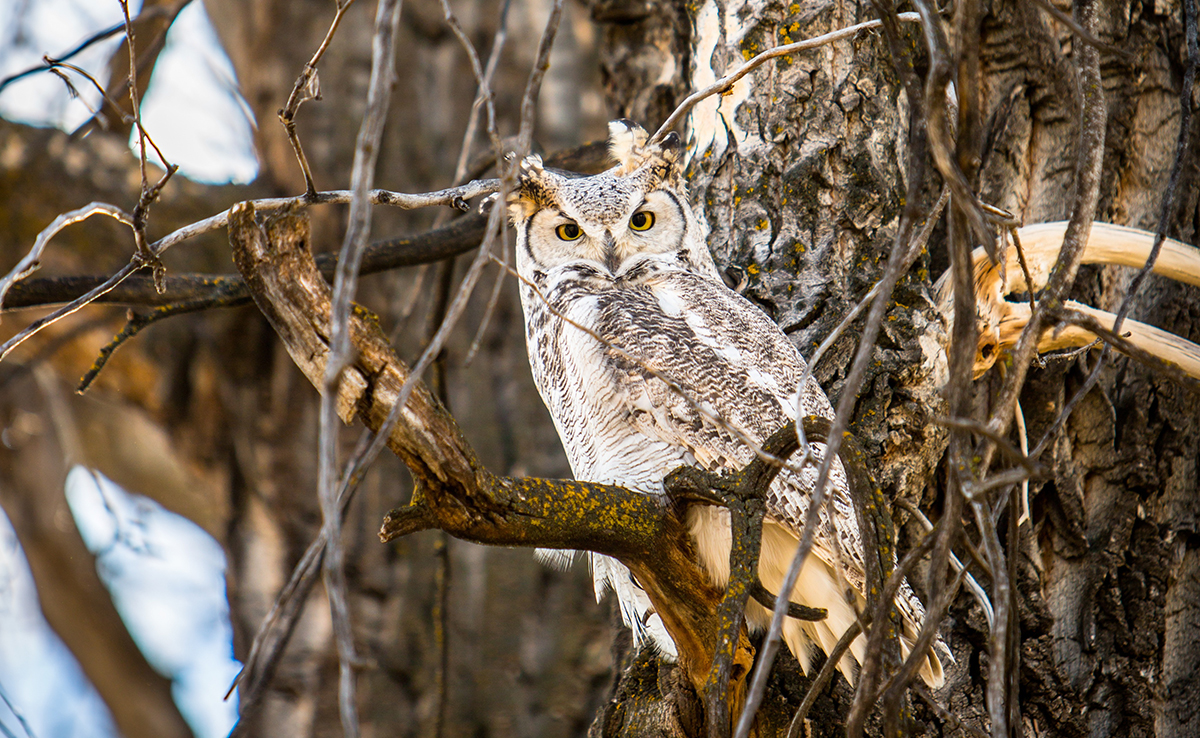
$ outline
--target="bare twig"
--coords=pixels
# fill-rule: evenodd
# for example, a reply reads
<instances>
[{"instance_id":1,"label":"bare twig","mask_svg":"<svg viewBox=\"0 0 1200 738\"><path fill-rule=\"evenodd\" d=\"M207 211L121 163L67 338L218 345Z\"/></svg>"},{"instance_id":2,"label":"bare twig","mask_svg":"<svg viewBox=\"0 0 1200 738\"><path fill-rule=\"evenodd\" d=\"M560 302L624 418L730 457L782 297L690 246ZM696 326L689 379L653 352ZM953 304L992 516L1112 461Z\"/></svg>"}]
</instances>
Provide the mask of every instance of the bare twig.
<instances>
[{"instance_id":1,"label":"bare twig","mask_svg":"<svg viewBox=\"0 0 1200 738\"><path fill-rule=\"evenodd\" d=\"M491 179L472 182L459 186L433 192L413 195L378 189L370 190L368 196L370 203L409 209L441 205L467 210L466 200L479 196L496 192L500 186L498 180ZM351 189L316 193L313 197L303 196L283 198L270 198L251 201L257 212L279 210L297 205L320 204L346 204L351 202L353 195ZM213 216L181 228L153 243L152 248L157 256L169 248L191 238L226 227L228 223L229 209Z\"/></svg>"},{"instance_id":2,"label":"bare twig","mask_svg":"<svg viewBox=\"0 0 1200 738\"><path fill-rule=\"evenodd\" d=\"M981 535L985 554L992 568L992 600L995 616L989 635L989 663L986 694L993 738L1006 738L1009 734L1008 688L1009 684L1009 669L1015 668L1018 655L1010 652L1010 629L1017 626L1013 618L1014 611L1010 588L1011 582L1004 552L990 511L979 496L971 502L971 508Z\"/></svg>"},{"instance_id":3,"label":"bare twig","mask_svg":"<svg viewBox=\"0 0 1200 738\"><path fill-rule=\"evenodd\" d=\"M82 41L71 49L56 57L43 56L43 63L5 77L0 83L0 93L4 90L7 86L25 77L49 70L55 65L61 65L68 60L97 43L105 40L125 30L125 25L123 21L96 33ZM167 13L167 8L156 8L146 13L153 12L158 15Z\"/></svg>"},{"instance_id":4,"label":"bare twig","mask_svg":"<svg viewBox=\"0 0 1200 738\"><path fill-rule=\"evenodd\" d=\"M1126 50L1103 41L1078 23L1069 15L1055 6L1048 0L1032 0L1037 6L1063 24L1077 37L1086 44L1105 52L1119 57L1127 61L1132 61L1136 59L1134 54Z\"/></svg>"},{"instance_id":5,"label":"bare twig","mask_svg":"<svg viewBox=\"0 0 1200 738\"><path fill-rule=\"evenodd\" d=\"M103 283L77 299L29 325L0 346L0 360L4 359L13 349L38 332L50 325L76 312L89 304L97 298L112 289L143 266L134 260L128 264Z\"/></svg>"},{"instance_id":6,"label":"bare twig","mask_svg":"<svg viewBox=\"0 0 1200 738\"><path fill-rule=\"evenodd\" d=\"M107 203L92 203L86 207L61 215L39 234L31 251L0 282L0 304L15 282L36 270L48 242L65 227L97 214L107 215L133 228L133 216ZM0 346L0 361L19 344L46 327L90 304L114 289L145 265L136 254L131 262L114 275L93 286L59 310L31 324ZM370 191L371 202L409 208L441 204L464 207L467 198L495 191L496 179L420 195L409 195L381 190ZM151 254L156 257L168 248L187 239L228 225L229 210L178 230L150 245ZM198 309L237 303L240 295L230 296L231 287L215 284L213 297L209 299L188 300L191 304L167 306L169 310L156 312L149 322ZM302 197L256 200L254 205L268 211L313 204ZM349 190L319 194L318 202L346 202L351 199ZM156 289L165 285L158 282Z\"/></svg>"},{"instance_id":7,"label":"bare twig","mask_svg":"<svg viewBox=\"0 0 1200 738\"><path fill-rule=\"evenodd\" d=\"M38 269L45 249L50 240L67 226L77 223L97 214L109 216L132 228L133 223L132 216L114 205L100 202L93 202L83 207L60 215L48 226L39 233L30 252L18 262L16 266L0 280L0 306L3 306L5 296L15 282L24 278Z\"/></svg>"},{"instance_id":8,"label":"bare twig","mask_svg":"<svg viewBox=\"0 0 1200 738\"><path fill-rule=\"evenodd\" d=\"M767 61L794 53L815 48L849 38L863 31L881 27L884 23L879 20L871 20L812 38L772 48L760 53L744 63L731 73L726 75L710 85L691 94L681 102L650 139L650 143L659 142L681 122L699 102L713 95L726 92L738 81ZM920 19L916 13L901 13L895 17L906 22L915 22Z\"/></svg>"},{"instance_id":9,"label":"bare twig","mask_svg":"<svg viewBox=\"0 0 1200 738\"><path fill-rule=\"evenodd\" d=\"M1048 319L1074 324L1095 335L1108 344L1170 379L1190 391L1200 393L1200 381L1179 367L1156 356L1102 325L1095 317L1079 311L1067 308L1054 311L1048 315ZM1036 457L1054 437L1048 433L1039 443L1039 448L1035 448L1031 455Z\"/></svg>"},{"instance_id":10,"label":"bare twig","mask_svg":"<svg viewBox=\"0 0 1200 738\"><path fill-rule=\"evenodd\" d=\"M110 97L109 93L95 77L79 66L45 56L43 60L44 66L38 69L45 69L56 75L67 85L70 96L78 99L88 108L91 113L95 114L96 110L85 100L70 80L68 76L58 71L62 69L66 69L86 79L95 89L101 97L102 101L108 103L114 110L119 110L120 106Z\"/></svg>"},{"instance_id":11,"label":"bare twig","mask_svg":"<svg viewBox=\"0 0 1200 738\"><path fill-rule=\"evenodd\" d=\"M327 542L323 527L293 569L291 576L277 597L269 613L260 625L242 668L233 681L224 697L227 701L235 689L239 689L239 719L230 734L231 738L237 738L245 733L251 716L256 709L286 645L321 571ZM351 501L363 476L364 469L352 466L347 468L343 476L338 497L343 512ZM358 450L368 444L373 436L368 430L359 439Z\"/></svg>"},{"instance_id":12,"label":"bare twig","mask_svg":"<svg viewBox=\"0 0 1200 738\"><path fill-rule=\"evenodd\" d=\"M882 666L885 640L892 636L889 612L902 584L919 561L930 552L939 537L948 527L942 520L934 530L926 534L899 562L883 585L870 611L859 615L864 627L870 626L866 646L866 657L861 666L855 699L847 716L847 733L865 717L868 708L874 704L882 690L876 690L874 684L878 678L871 682L864 682L862 672L869 670L878 674ZM937 631L938 625L927 612L924 626ZM912 653L923 654L915 649Z\"/></svg>"},{"instance_id":13,"label":"bare twig","mask_svg":"<svg viewBox=\"0 0 1200 738\"><path fill-rule=\"evenodd\" d=\"M989 426L968 418L956 418L938 417L933 420L934 423L980 435L989 439L1012 460L1024 467L1029 477L1036 477L1044 474L1044 470L1040 468L1034 460L1022 453L1009 442L1007 438L995 433Z\"/></svg>"},{"instance_id":14,"label":"bare twig","mask_svg":"<svg viewBox=\"0 0 1200 738\"><path fill-rule=\"evenodd\" d=\"M320 412L319 493L327 544L324 566L324 578L329 597L340 663L339 704L342 727L347 738L356 738L359 731L353 668L356 659L348 607L340 536L341 510L337 500L338 478L336 452L339 423L337 409L337 387L351 355L349 313L356 290L360 264L370 231L372 211L369 194L371 189L394 79L395 39L398 30L400 0L380 0L377 9L372 45L372 63L365 111L357 138L352 173L350 211L334 284L329 331L329 354L326 362ZM315 74L315 63L328 43L329 35L318 53L305 69L305 74ZM329 32L331 37L348 3L338 5L337 16ZM305 171L308 194L315 192L310 174ZM290 136L294 136L294 123L290 118L284 121ZM298 156L303 156L296 137L294 143Z\"/></svg>"},{"instance_id":15,"label":"bare twig","mask_svg":"<svg viewBox=\"0 0 1200 738\"><path fill-rule=\"evenodd\" d=\"M987 738L986 735L973 726L962 721L955 715L938 703L928 687L919 682L914 682L913 688L917 695L930 706L938 717L953 727L957 728L969 734L975 738Z\"/></svg>"},{"instance_id":16,"label":"bare twig","mask_svg":"<svg viewBox=\"0 0 1200 738\"><path fill-rule=\"evenodd\" d=\"M964 583L976 599L984 613L985 618L990 628L994 618L994 611L987 593L969 571L965 576ZM897 497L895 502L915 517L918 522L927 533L933 531L934 525L917 506L910 501L902 497ZM951 553L950 561L956 572L962 571L966 568L957 555Z\"/></svg>"},{"instance_id":17,"label":"bare twig","mask_svg":"<svg viewBox=\"0 0 1200 738\"><path fill-rule=\"evenodd\" d=\"M1092 47L1084 45L1078 51L1081 98L1082 102L1080 135L1075 177L1075 187L1070 208L1071 216L1058 258L1051 272L1040 303L1042 307L1058 308L1063 303L1078 271L1098 202L1107 118L1107 108L1099 67L1099 53ZM1045 309L1034 311L1011 353L1011 371L1006 374L994 406L996 410L988 422L1003 436L1011 422L1016 400L1024 383L1030 362L1037 351L1037 345L1046 325ZM996 448L988 441L982 450L980 472L986 474ZM1081 11L1087 16L1085 25L1092 22L1090 16L1095 11L1088 6Z\"/></svg>"},{"instance_id":18,"label":"bare twig","mask_svg":"<svg viewBox=\"0 0 1200 738\"><path fill-rule=\"evenodd\" d=\"M336 9L334 17L324 39L297 79L285 105L279 112L279 119L284 126L304 176L306 189L305 197L312 199L317 192L308 162L296 132L295 117L301 104L311 99L320 99L319 79L317 75L317 65L325 53L342 20L345 13L355 0L336 0Z\"/></svg>"},{"instance_id":19,"label":"bare twig","mask_svg":"<svg viewBox=\"0 0 1200 738\"><path fill-rule=\"evenodd\" d=\"M1037 306L1033 286L1036 282L1033 280L1026 256L1019 237L1018 228L1014 227L1008 230L1013 242L1025 282L1027 286L1026 292L1028 297L1031 313L1037 310Z\"/></svg>"},{"instance_id":20,"label":"bare twig","mask_svg":"<svg viewBox=\"0 0 1200 738\"><path fill-rule=\"evenodd\" d=\"M855 639L862 633L862 625L857 620L845 631L830 653L826 655L825 660L820 669L813 678L802 702L793 717L787 733L787 738L801 738L803 726L808 713L818 697L828 684L836 671L839 662Z\"/></svg>"},{"instance_id":21,"label":"bare twig","mask_svg":"<svg viewBox=\"0 0 1200 738\"><path fill-rule=\"evenodd\" d=\"M814 368L827 351L831 348L837 339L877 297L884 282L880 280L876 282L868 293L862 297L852 310L844 316L840 322L821 343L808 359L806 368L797 385L801 387L805 386L812 375ZM907 272L925 247L949 198L949 191L944 186L939 198L927 216L921 230L910 246L901 269Z\"/></svg>"},{"instance_id":22,"label":"bare twig","mask_svg":"<svg viewBox=\"0 0 1200 738\"><path fill-rule=\"evenodd\" d=\"M914 123L910 128L910 149L908 199L892 245L888 265L878 287L879 291L872 305L855 358L845 382L826 450L810 498L809 513L792 561L780 590L768 633L757 660L746 705L735 734L739 738L746 738L749 734L754 714L765 694L768 674L778 652L787 600L811 547L820 517L832 464L836 459L870 360L891 292L904 272L903 268L915 224L921 221L920 191L923 185L925 141L924 125ZM919 112L921 105L913 105L910 97L911 110ZM894 24L898 17L889 12L889 21Z\"/></svg>"},{"instance_id":23,"label":"bare twig","mask_svg":"<svg viewBox=\"0 0 1200 738\"><path fill-rule=\"evenodd\" d=\"M889 677L870 701L874 703L882 699L882 711L884 715L885 732L889 735L899 735L899 718L902 711L902 704L910 684L915 683L917 675L922 663L929 655L940 624L957 595L966 574L965 570L960 570L948 586L944 588L928 609L919 634L907 658L898 670Z\"/></svg>"},{"instance_id":24,"label":"bare twig","mask_svg":"<svg viewBox=\"0 0 1200 738\"><path fill-rule=\"evenodd\" d=\"M162 282L167 270L149 245L146 234L146 226L150 208L165 185L177 170L178 166L169 163L159 149L150 138L142 124L139 97L136 80L137 66L133 21L129 11L128 0L118 0L121 6L125 24L129 61L128 90L133 121L138 137L138 147L141 182L140 195L132 214L136 250L135 259L152 269L156 286L161 292ZM166 172L156 184L150 185L147 167L147 153L146 148L148 143L155 151Z\"/></svg>"},{"instance_id":25,"label":"bare twig","mask_svg":"<svg viewBox=\"0 0 1200 738\"><path fill-rule=\"evenodd\" d=\"M491 293L483 314L472 341L464 357L462 365L466 367L471 365L480 347L502 295L502 289L508 272L502 268L497 271ZM511 252L508 230L501 230L502 247L502 263L506 265L511 263L513 256Z\"/></svg>"},{"instance_id":26,"label":"bare twig","mask_svg":"<svg viewBox=\"0 0 1200 738\"><path fill-rule=\"evenodd\" d=\"M517 140L513 170L514 174L518 164L531 149L533 133L536 116L536 105L540 92L542 81L549 66L549 58L562 14L563 0L553 0L546 26L539 43L535 59L526 87L521 106L521 120Z\"/></svg>"},{"instance_id":27,"label":"bare twig","mask_svg":"<svg viewBox=\"0 0 1200 738\"><path fill-rule=\"evenodd\" d=\"M454 175L454 183L458 183L465 177L478 124L480 107L486 107L488 117L486 129L492 146L492 155L496 161L504 155L495 116L494 98L491 88L491 83L507 38L507 21L511 0L504 0L486 67L482 67L473 45L463 31L447 0L441 0L445 19L467 54L477 81L478 90L468 118ZM469 365L473 359L498 303L506 275L502 268L497 273L491 294L473 340L463 362L464 366ZM508 260L508 234L506 229L501 229L504 259Z\"/></svg>"},{"instance_id":28,"label":"bare twig","mask_svg":"<svg viewBox=\"0 0 1200 738\"><path fill-rule=\"evenodd\" d=\"M465 176L478 123L480 107L485 107L488 115L487 129L496 157L501 156L501 143L496 121L494 98L491 88L491 83L507 38L507 21L511 0L504 0L497 29L486 67L481 66L478 54L454 14L448 0L441 0L445 21L466 52L478 85L477 94L468 116L454 176L454 183L458 185Z\"/></svg>"},{"instance_id":29,"label":"bare twig","mask_svg":"<svg viewBox=\"0 0 1200 738\"><path fill-rule=\"evenodd\" d=\"M0 685L0 697L13 715L14 715L20 724L25 734L28 738L36 738L36 734L32 730L21 710L17 706L13 704L2 685ZM14 738L13 734L7 733Z\"/></svg>"}]
</instances>

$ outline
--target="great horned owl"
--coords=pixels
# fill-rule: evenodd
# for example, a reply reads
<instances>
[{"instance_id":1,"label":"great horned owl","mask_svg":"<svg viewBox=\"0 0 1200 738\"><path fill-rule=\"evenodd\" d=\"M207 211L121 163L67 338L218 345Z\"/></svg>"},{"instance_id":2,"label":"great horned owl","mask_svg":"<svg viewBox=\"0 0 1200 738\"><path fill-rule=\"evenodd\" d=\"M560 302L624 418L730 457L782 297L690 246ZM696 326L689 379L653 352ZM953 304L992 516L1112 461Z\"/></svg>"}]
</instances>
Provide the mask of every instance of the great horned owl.
<instances>
[{"instance_id":1,"label":"great horned owl","mask_svg":"<svg viewBox=\"0 0 1200 738\"><path fill-rule=\"evenodd\" d=\"M722 282L705 242L706 231L690 209L681 176L680 141L673 133L657 145L636 125L620 120L610 125L612 155L619 165L596 176L584 176L546 169L535 155L522 161L519 184L507 203L517 234L517 259L529 357L536 385L554 421L577 479L616 484L648 495L663 496L663 477L684 463L717 472L741 468L755 453L739 436L758 445L798 413L833 418L830 402L814 379L798 387L806 366L797 349L769 317ZM860 609L866 603L862 542L843 467L835 463L817 540L791 596L797 604L828 609L828 617L818 622L785 621L784 640L807 671L814 643L827 654L857 617L844 592L855 591ZM770 488L759 568L760 580L771 591L779 591L803 526L817 469L810 465L802 473L785 468ZM675 645L628 569L609 557L591 555L597 597L608 587L616 593L623 616L639 643L648 639L669 655ZM726 509L694 504L687 520L701 562L718 587L728 582L731 533ZM904 620L903 647L907 654L925 615L921 604L905 582L897 599ZM864 656L865 640L861 635L838 666L851 682ZM939 687L944 677L938 657L931 654L920 673L928 684ZM770 611L751 601L745 613L751 629L769 624Z\"/></svg>"}]
</instances>

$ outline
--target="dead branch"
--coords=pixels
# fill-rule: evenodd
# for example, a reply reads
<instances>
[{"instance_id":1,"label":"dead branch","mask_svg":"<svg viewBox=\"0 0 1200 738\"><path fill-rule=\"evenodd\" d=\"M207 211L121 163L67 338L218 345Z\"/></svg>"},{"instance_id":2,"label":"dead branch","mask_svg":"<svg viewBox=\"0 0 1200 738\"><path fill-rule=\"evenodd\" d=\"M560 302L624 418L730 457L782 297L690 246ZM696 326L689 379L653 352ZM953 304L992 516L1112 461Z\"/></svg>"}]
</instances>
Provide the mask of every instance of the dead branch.
<instances>
[{"instance_id":1,"label":"dead branch","mask_svg":"<svg viewBox=\"0 0 1200 738\"><path fill-rule=\"evenodd\" d=\"M102 213L126 222L132 218L118 209L100 202L63 215L43 231L29 255L0 282L0 305L4 311L72 302L107 281L110 277L95 275L32 279L27 277L36 269L45 246L55 234L84 215ZM161 294L154 287L153 280L135 275L95 298L92 302L145 307L173 307L185 302L194 302L192 311L245 304L251 299L240 275L188 274L166 276ZM425 233L373 242L364 252L360 272L373 273L438 261L476 248L482 240L487 217L471 212L448 225ZM410 194L377 189L370 192L372 203L408 209L435 206L466 207L467 200L496 191L498 180L481 180L435 192ZM609 165L606 143L591 143L544 157L548 166L595 174ZM192 238L227 227L229 210L176 230L151 244L157 254ZM299 205L348 203L352 194L347 189L317 193L316 197L271 198L252 201L257 211L262 212ZM337 262L335 254L323 253L315 257L323 274L332 280Z\"/></svg>"},{"instance_id":2,"label":"dead branch","mask_svg":"<svg viewBox=\"0 0 1200 738\"><path fill-rule=\"evenodd\" d=\"M278 116L285 128L303 174L306 187L305 197L310 199L316 195L317 191L309 165L296 131L295 118L299 108L306 101L320 98L320 89L317 65L324 55L344 15L355 0L337 0L335 14L324 39L302 71L295 83L284 108L279 111Z\"/></svg>"}]
</instances>

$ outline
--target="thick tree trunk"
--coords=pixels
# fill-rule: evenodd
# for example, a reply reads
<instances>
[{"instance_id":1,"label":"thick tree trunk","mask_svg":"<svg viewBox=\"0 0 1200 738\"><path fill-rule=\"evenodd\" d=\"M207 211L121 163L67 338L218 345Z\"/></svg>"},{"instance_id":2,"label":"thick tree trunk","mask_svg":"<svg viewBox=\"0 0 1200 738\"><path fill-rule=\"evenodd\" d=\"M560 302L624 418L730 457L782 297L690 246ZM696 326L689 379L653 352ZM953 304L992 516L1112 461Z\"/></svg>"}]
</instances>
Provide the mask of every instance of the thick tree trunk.
<instances>
[{"instance_id":1,"label":"thick tree trunk","mask_svg":"<svg viewBox=\"0 0 1200 738\"><path fill-rule=\"evenodd\" d=\"M1194 569L1198 458L1196 397L1123 358L1116 358L1045 456L1056 476L1032 488L1033 526L1022 526L1019 559L1022 719L1026 735L1183 735L1200 729L1187 685L1194 684L1196 580ZM907 104L882 37L874 32L768 63L721 96L701 104L688 121L693 201L711 226L710 246L721 265L808 353L880 276L900 217L911 162L906 162ZM1031 3L1009 2L986 8L980 50L985 138L978 152L980 198L1011 211L1022 224L1065 219L1069 213L1081 97L1071 84L1077 38ZM854 430L878 464L874 470L891 494L922 505L936 518L943 482L937 471L947 434L931 421L946 412L938 390L944 378L945 333L928 289L947 261L938 235L894 295L855 410ZM1180 122L1179 90L1186 60L1181 8L1103 5L1099 36L1132 56L1103 55L1109 118L1099 219L1153 229L1157 223ZM740 3L714 0L689 7L691 26L691 87L700 88L765 49L875 17L870 4L766 4L749 13ZM958 718L987 730L980 654L988 634L977 605L964 595L943 630L958 660L941 695ZM1086 375L1078 361L1058 361L1034 373L1022 398L1031 444L1039 438ZM1195 289L1152 278L1137 298L1132 316L1195 340ZM1091 268L1082 272L1075 294L1096 306L1116 311L1133 271ZM1195 153L1190 155L1169 233L1192 241L1198 220ZM855 348L857 331L850 331L816 367L817 376L836 403ZM977 406L984 409L998 381L993 374L977 382ZM608 87L643 89L660 69L629 68L641 80ZM937 719L919 710L925 733L937 734ZM922 532L910 522L903 537L911 543ZM926 188L926 208L936 193Z\"/></svg>"}]
</instances>

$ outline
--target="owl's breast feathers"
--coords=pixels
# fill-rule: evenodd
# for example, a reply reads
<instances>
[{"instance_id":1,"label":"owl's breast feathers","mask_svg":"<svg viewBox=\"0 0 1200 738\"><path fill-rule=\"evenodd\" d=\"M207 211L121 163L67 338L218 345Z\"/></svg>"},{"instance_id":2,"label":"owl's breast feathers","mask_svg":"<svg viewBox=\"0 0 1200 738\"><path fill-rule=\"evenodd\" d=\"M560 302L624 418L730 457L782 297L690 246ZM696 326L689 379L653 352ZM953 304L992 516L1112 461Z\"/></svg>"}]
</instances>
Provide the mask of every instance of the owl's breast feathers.
<instances>
[{"instance_id":1,"label":"owl's breast feathers","mask_svg":"<svg viewBox=\"0 0 1200 738\"><path fill-rule=\"evenodd\" d=\"M663 477L682 463L692 463L714 472L737 469L753 458L755 446L794 417L797 409L796 389L806 366L798 351L771 320L749 301L712 279L677 269L639 265L616 277L578 266L555 270L539 279L540 295L526 286L528 347L536 381L559 429L577 477L610 482L661 495ZM770 493L769 514L795 530L802 526L816 469L810 465L803 474L786 470ZM832 409L818 384L810 378L800 398L800 414L832 418ZM855 528L843 472L838 464L831 480L836 519L845 511L852 517L839 528ZM861 545L842 553L858 564ZM633 468L616 454L632 453L637 462Z\"/></svg>"}]
</instances>

